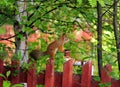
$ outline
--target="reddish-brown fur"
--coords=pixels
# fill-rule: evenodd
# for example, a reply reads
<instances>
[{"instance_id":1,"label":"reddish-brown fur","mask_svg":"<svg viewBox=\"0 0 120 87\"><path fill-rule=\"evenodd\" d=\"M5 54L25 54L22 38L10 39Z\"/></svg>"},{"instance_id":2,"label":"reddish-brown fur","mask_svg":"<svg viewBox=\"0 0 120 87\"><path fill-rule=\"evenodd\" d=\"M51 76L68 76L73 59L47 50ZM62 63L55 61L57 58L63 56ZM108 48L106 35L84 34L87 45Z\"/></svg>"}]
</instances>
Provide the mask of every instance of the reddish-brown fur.
<instances>
[{"instance_id":1,"label":"reddish-brown fur","mask_svg":"<svg viewBox=\"0 0 120 87\"><path fill-rule=\"evenodd\" d=\"M54 58L55 55L58 50L62 52L64 51L64 45L68 40L68 39L64 33L59 39L54 41L48 45L47 50L44 52L40 52L42 51L35 49L37 50L33 50L30 54L31 57L35 59L38 59L40 56L48 55L51 57L49 58ZM43 55L41 55L41 54L42 54Z\"/></svg>"}]
</instances>

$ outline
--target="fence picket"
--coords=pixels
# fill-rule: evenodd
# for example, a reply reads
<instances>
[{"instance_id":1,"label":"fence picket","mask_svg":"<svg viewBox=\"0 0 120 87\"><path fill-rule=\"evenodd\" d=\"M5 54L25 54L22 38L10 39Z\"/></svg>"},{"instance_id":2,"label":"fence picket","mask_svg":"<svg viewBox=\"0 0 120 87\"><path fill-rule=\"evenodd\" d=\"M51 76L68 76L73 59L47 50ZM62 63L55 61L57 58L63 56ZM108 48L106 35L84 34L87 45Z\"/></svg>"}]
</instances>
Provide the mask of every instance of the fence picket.
<instances>
[{"instance_id":1,"label":"fence picket","mask_svg":"<svg viewBox=\"0 0 120 87\"><path fill-rule=\"evenodd\" d=\"M0 74L3 74L3 60L0 59ZM0 75L0 87L4 86L3 85L3 79Z\"/></svg>"},{"instance_id":2,"label":"fence picket","mask_svg":"<svg viewBox=\"0 0 120 87\"><path fill-rule=\"evenodd\" d=\"M91 80L92 66L92 62L91 61L87 62L84 66L83 64L82 71L81 83L81 87L91 87Z\"/></svg>"},{"instance_id":3,"label":"fence picket","mask_svg":"<svg viewBox=\"0 0 120 87\"><path fill-rule=\"evenodd\" d=\"M99 82L96 81L92 79L91 75L92 71L92 61L88 62L82 66L82 75L73 74L72 72L73 60L71 60L67 61L64 65L64 68L63 73L58 73L60 72L55 73L54 70L54 59L50 59L49 64L46 65L46 70L44 74L42 74L38 75L37 77L36 72L35 63L34 63L30 66L30 70L27 70L29 71L23 73L23 72L18 73L18 75L14 77L13 75L16 70L20 70L21 71L19 67L19 65L17 65L18 64L14 62L12 65L12 66L16 65L18 66L15 68L16 67L11 67L11 79L7 79L13 83L11 84L22 83L26 83L27 81L27 87L36 87L38 83L39 84L43 84L46 87L55 87L53 86L62 87L99 87ZM111 83L111 87L119 87L120 80L116 80L111 78L108 73L112 71L111 66L112 65L105 65L107 66L103 67L101 77L102 75L101 80L101 82L104 83L109 82ZM4 67L3 66L3 60L0 60L0 71L1 75L2 73L5 74L9 69L10 71L10 68ZM3 87L3 80L4 80L1 76L0 78L0 87ZM25 77L21 79L19 77ZM73 82L73 80L76 80L76 82ZM43 75L42 78L40 75ZM54 79L55 77L55 81ZM40 81L37 81L38 80Z\"/></svg>"},{"instance_id":4,"label":"fence picket","mask_svg":"<svg viewBox=\"0 0 120 87\"><path fill-rule=\"evenodd\" d=\"M32 63L27 73L27 87L36 87L37 82L36 69L36 63L34 61L33 64Z\"/></svg>"},{"instance_id":5,"label":"fence picket","mask_svg":"<svg viewBox=\"0 0 120 87\"><path fill-rule=\"evenodd\" d=\"M52 58L50 58L48 64L46 65L45 78L45 87L54 87L54 59Z\"/></svg>"},{"instance_id":6,"label":"fence picket","mask_svg":"<svg viewBox=\"0 0 120 87\"><path fill-rule=\"evenodd\" d=\"M68 60L67 62L65 62L63 70L62 83L62 87L72 87L72 74L73 68L72 70L73 64L73 60L72 59Z\"/></svg>"}]
</instances>

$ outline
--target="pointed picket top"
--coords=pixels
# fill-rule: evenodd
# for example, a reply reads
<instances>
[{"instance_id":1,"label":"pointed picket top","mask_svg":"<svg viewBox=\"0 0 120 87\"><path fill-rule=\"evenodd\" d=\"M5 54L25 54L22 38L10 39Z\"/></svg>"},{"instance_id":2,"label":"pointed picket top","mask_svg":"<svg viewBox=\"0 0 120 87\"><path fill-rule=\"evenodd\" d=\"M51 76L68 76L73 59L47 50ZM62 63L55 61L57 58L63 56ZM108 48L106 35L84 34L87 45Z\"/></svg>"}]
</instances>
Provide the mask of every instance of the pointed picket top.
<instances>
[{"instance_id":1,"label":"pointed picket top","mask_svg":"<svg viewBox=\"0 0 120 87\"><path fill-rule=\"evenodd\" d=\"M54 87L54 59L52 58L50 58L47 65L46 65L45 78L45 87Z\"/></svg>"},{"instance_id":2,"label":"pointed picket top","mask_svg":"<svg viewBox=\"0 0 120 87\"><path fill-rule=\"evenodd\" d=\"M64 65L63 70L62 83L62 87L72 87L72 82L73 68L73 59L69 59L71 60L66 61Z\"/></svg>"},{"instance_id":3,"label":"pointed picket top","mask_svg":"<svg viewBox=\"0 0 120 87\"><path fill-rule=\"evenodd\" d=\"M81 87L91 87L92 73L92 61L91 61L87 62L87 63L83 65L82 70L82 74L81 83Z\"/></svg>"}]
</instances>

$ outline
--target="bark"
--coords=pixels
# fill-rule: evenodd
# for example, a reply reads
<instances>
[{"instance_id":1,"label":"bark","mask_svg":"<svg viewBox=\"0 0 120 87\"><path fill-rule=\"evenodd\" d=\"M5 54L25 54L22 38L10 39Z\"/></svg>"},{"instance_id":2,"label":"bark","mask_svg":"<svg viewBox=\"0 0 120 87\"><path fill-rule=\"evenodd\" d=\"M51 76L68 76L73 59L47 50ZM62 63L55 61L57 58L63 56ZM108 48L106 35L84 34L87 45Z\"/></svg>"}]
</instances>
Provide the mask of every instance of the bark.
<instances>
[{"instance_id":1,"label":"bark","mask_svg":"<svg viewBox=\"0 0 120 87\"><path fill-rule=\"evenodd\" d=\"M16 17L15 18L16 21L14 23L14 31L17 35L18 32L21 36L22 34L22 38L18 37L19 35L16 37L15 38L15 42L16 48L15 52L16 54L21 53L22 57L21 61L21 65L23 62L27 62L28 58L28 54L27 47L28 49L27 44L27 36L28 38L27 32L24 31L23 33L22 28L26 26L23 25L20 25L21 22L25 22L27 20L24 19L23 21L22 16L27 16L27 14L25 10L26 10L26 3L24 1L26 0L19 0L21 1L16 1L16 4L18 8L18 13L20 14L15 13Z\"/></svg>"},{"instance_id":2,"label":"bark","mask_svg":"<svg viewBox=\"0 0 120 87\"><path fill-rule=\"evenodd\" d=\"M119 35L120 37L119 33L117 19L117 6L118 0L114 0L113 11L113 23L114 33L116 44L117 54L118 66L120 72L120 39Z\"/></svg>"},{"instance_id":3,"label":"bark","mask_svg":"<svg viewBox=\"0 0 120 87\"><path fill-rule=\"evenodd\" d=\"M98 63L98 71L100 78L101 76L102 62L102 8L100 4L99 3L98 1L97 3L97 10L98 18L97 31L97 37L98 35L97 39L98 39L97 49Z\"/></svg>"}]
</instances>

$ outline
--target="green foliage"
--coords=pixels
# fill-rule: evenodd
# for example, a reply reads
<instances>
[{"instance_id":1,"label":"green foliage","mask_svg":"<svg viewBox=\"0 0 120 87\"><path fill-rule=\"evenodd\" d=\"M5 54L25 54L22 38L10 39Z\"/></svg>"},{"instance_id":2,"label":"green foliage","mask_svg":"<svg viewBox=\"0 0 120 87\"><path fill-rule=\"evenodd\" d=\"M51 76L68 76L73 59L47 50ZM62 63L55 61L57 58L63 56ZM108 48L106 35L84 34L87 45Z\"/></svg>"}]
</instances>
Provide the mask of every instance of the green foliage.
<instances>
[{"instance_id":1,"label":"green foliage","mask_svg":"<svg viewBox=\"0 0 120 87\"><path fill-rule=\"evenodd\" d=\"M57 37L63 33L63 32L68 34L69 32L72 35L68 35L70 39L70 41L69 42L65 44L65 49L70 49L72 58L79 60L89 60L91 57L95 64L95 68L97 64L96 62L97 60L97 54L96 50L97 44L96 26L97 22L97 12L96 8L97 6L97 2L99 2L102 7L103 12L107 12L103 15L103 25L102 27L103 31L103 35L102 40L103 38L103 44L102 48L103 52L103 61L104 65L108 64L112 64L113 66L113 70L115 74L118 74L117 68L118 64L116 62L116 53L117 51L115 47L115 40L113 32L112 22L112 18L111 16L112 12L112 8L108 10L109 7L113 4L113 0L39 0L35 0L32 2L25 2L27 5L27 9L24 11L26 11L28 15L26 16L22 16L22 19L27 21L23 21L20 23L23 27L22 31L26 32L30 35L32 30L31 27L33 26L37 27L41 32L46 33L54 34ZM10 23L13 24L16 19L15 15L20 14L20 13L17 6L15 5L16 1L17 0L1 0L0 3L0 25L2 25L6 23ZM74 42L75 37L71 33L73 33L75 29L76 30L77 30L88 28L93 34L93 36L91 44L92 45L91 50L86 49L87 43L86 45L86 41L82 41L78 43ZM29 45L28 49L33 49L37 46L40 46L41 51L45 51L47 47L49 42L48 43L43 39L39 39L39 42L31 43L29 43ZM64 61L63 54L61 53L57 53L55 61L56 61L55 69L60 72L62 68L61 68ZM40 61L40 65L38 62L37 66L39 66L38 71L39 70L43 70L47 60L47 58L41 58ZM5 49L4 51L1 45L0 47L0 54L6 54ZM22 34L18 34L20 35L16 36L23 40L24 39ZM118 11L118 22L119 24L120 15L120 11ZM72 28L74 27L72 26L76 24L79 27L76 29ZM23 64L24 67L29 68L29 64ZM49 40L51 41L56 38L54 38L49 36ZM0 55L1 56L3 56L0 58L4 58L7 56L5 55ZM0 28L0 32L5 33ZM14 32L17 34L20 32ZM41 64L42 67L40 67ZM112 76L115 77L117 76Z\"/></svg>"},{"instance_id":2,"label":"green foliage","mask_svg":"<svg viewBox=\"0 0 120 87\"><path fill-rule=\"evenodd\" d=\"M15 8L16 8L14 4L15 0L9 0L11 1L7 0L4 0L0 1L0 13L1 11L0 18L0 25L7 23L11 24L13 22L14 16L14 12ZM9 7L9 8L8 9L8 7ZM7 20L4 20L5 19Z\"/></svg>"},{"instance_id":3,"label":"green foliage","mask_svg":"<svg viewBox=\"0 0 120 87\"><path fill-rule=\"evenodd\" d=\"M0 34L5 34L6 32L4 26L0 27Z\"/></svg>"},{"instance_id":4,"label":"green foliage","mask_svg":"<svg viewBox=\"0 0 120 87\"><path fill-rule=\"evenodd\" d=\"M11 72L12 71L8 71L7 70L6 75L0 74L0 77L2 77L6 80L3 81L3 87L24 87L23 84L16 84L12 85L10 81L8 81L8 77L10 76Z\"/></svg>"},{"instance_id":5,"label":"green foliage","mask_svg":"<svg viewBox=\"0 0 120 87\"><path fill-rule=\"evenodd\" d=\"M7 53L6 48L7 48L5 44L0 44L0 59L4 60L7 56Z\"/></svg>"},{"instance_id":6,"label":"green foliage","mask_svg":"<svg viewBox=\"0 0 120 87\"><path fill-rule=\"evenodd\" d=\"M12 85L12 87L24 87L24 85L22 84L14 84L16 85ZM5 85L5 87L6 87L6 86Z\"/></svg>"},{"instance_id":7,"label":"green foliage","mask_svg":"<svg viewBox=\"0 0 120 87\"><path fill-rule=\"evenodd\" d=\"M48 62L49 56L47 55L45 56L43 56L39 58L36 62L36 66L37 74L42 73L43 73L46 67L46 65Z\"/></svg>"},{"instance_id":8,"label":"green foliage","mask_svg":"<svg viewBox=\"0 0 120 87\"><path fill-rule=\"evenodd\" d=\"M1 78L2 76L7 82L9 75L10 77L11 72L9 70L8 72L7 70L6 75L0 74Z\"/></svg>"},{"instance_id":9,"label":"green foliage","mask_svg":"<svg viewBox=\"0 0 120 87\"><path fill-rule=\"evenodd\" d=\"M77 4L80 5L82 4L82 0L77 0Z\"/></svg>"},{"instance_id":10,"label":"green foliage","mask_svg":"<svg viewBox=\"0 0 120 87\"><path fill-rule=\"evenodd\" d=\"M11 85L11 82L9 81L3 81L3 87L24 87L24 85L22 84L17 84Z\"/></svg>"},{"instance_id":11,"label":"green foliage","mask_svg":"<svg viewBox=\"0 0 120 87\"><path fill-rule=\"evenodd\" d=\"M99 2L101 6L105 6L105 1L104 0L88 0L91 6L94 7L97 5L97 1Z\"/></svg>"},{"instance_id":12,"label":"green foliage","mask_svg":"<svg viewBox=\"0 0 120 87\"><path fill-rule=\"evenodd\" d=\"M100 6L105 6L105 1L103 0L98 0L98 2L102 5Z\"/></svg>"},{"instance_id":13,"label":"green foliage","mask_svg":"<svg viewBox=\"0 0 120 87\"><path fill-rule=\"evenodd\" d=\"M120 76L120 72L115 72L115 70L114 70L108 74L113 78L117 80L120 79L119 74ZM117 67L113 68L116 69L116 68ZM114 66L113 65L113 67L114 67Z\"/></svg>"},{"instance_id":14,"label":"green foliage","mask_svg":"<svg viewBox=\"0 0 120 87\"><path fill-rule=\"evenodd\" d=\"M37 87L44 87L44 85L37 85Z\"/></svg>"},{"instance_id":15,"label":"green foliage","mask_svg":"<svg viewBox=\"0 0 120 87\"><path fill-rule=\"evenodd\" d=\"M97 76L93 78L95 81L100 82L100 77Z\"/></svg>"},{"instance_id":16,"label":"green foliage","mask_svg":"<svg viewBox=\"0 0 120 87\"><path fill-rule=\"evenodd\" d=\"M78 42L72 41L72 39L67 43L65 44L65 48L70 50L71 52L71 57L77 60L89 60L91 56L91 54L90 49L89 51L86 47L87 43L87 41L83 42L85 41ZM73 37L74 37L74 36L73 35ZM87 55L86 56L86 54L87 54Z\"/></svg>"},{"instance_id":17,"label":"green foliage","mask_svg":"<svg viewBox=\"0 0 120 87\"><path fill-rule=\"evenodd\" d=\"M13 62L15 60L20 61L21 57L22 59L21 53L17 53L19 54L13 54L12 59Z\"/></svg>"},{"instance_id":18,"label":"green foliage","mask_svg":"<svg viewBox=\"0 0 120 87\"><path fill-rule=\"evenodd\" d=\"M40 39L41 49L42 51L46 51L48 45L44 39L42 38ZM51 39L50 37L49 39Z\"/></svg>"},{"instance_id":19,"label":"green foliage","mask_svg":"<svg viewBox=\"0 0 120 87\"><path fill-rule=\"evenodd\" d=\"M97 6L96 5L97 0L88 0L91 6L93 7Z\"/></svg>"},{"instance_id":20,"label":"green foliage","mask_svg":"<svg viewBox=\"0 0 120 87\"><path fill-rule=\"evenodd\" d=\"M42 73L43 73L46 67L46 64L50 62L48 62L49 60L49 56L47 54L46 56L40 57L36 62L36 66L37 74ZM55 66L55 71L62 72L63 70L63 65L65 61L65 59L63 55L63 53L60 53L58 52L55 57L55 64L54 62Z\"/></svg>"},{"instance_id":21,"label":"green foliage","mask_svg":"<svg viewBox=\"0 0 120 87\"><path fill-rule=\"evenodd\" d=\"M3 87L10 87L11 85L10 81L3 81Z\"/></svg>"},{"instance_id":22,"label":"green foliage","mask_svg":"<svg viewBox=\"0 0 120 87\"><path fill-rule=\"evenodd\" d=\"M101 81L100 82L100 77L99 78L98 76L93 78L95 81L99 82L99 87L111 87L111 83L109 82L100 83Z\"/></svg>"},{"instance_id":23,"label":"green foliage","mask_svg":"<svg viewBox=\"0 0 120 87\"><path fill-rule=\"evenodd\" d=\"M111 83L107 82L105 83L100 83L99 86L102 87L111 87Z\"/></svg>"},{"instance_id":24,"label":"green foliage","mask_svg":"<svg viewBox=\"0 0 120 87\"><path fill-rule=\"evenodd\" d=\"M6 75L7 79L10 75L11 73L11 71L7 71Z\"/></svg>"},{"instance_id":25,"label":"green foliage","mask_svg":"<svg viewBox=\"0 0 120 87\"><path fill-rule=\"evenodd\" d=\"M28 70L31 64L32 63L26 63L24 62L21 67L22 71L24 72Z\"/></svg>"},{"instance_id":26,"label":"green foliage","mask_svg":"<svg viewBox=\"0 0 120 87\"><path fill-rule=\"evenodd\" d=\"M61 53L58 52L55 57L55 63L53 64L55 64L54 68L55 66L55 71L62 72L63 71L63 67L65 60L64 55L65 54Z\"/></svg>"},{"instance_id":27,"label":"green foliage","mask_svg":"<svg viewBox=\"0 0 120 87\"><path fill-rule=\"evenodd\" d=\"M82 66L73 66L73 73L76 74L82 74Z\"/></svg>"}]
</instances>

